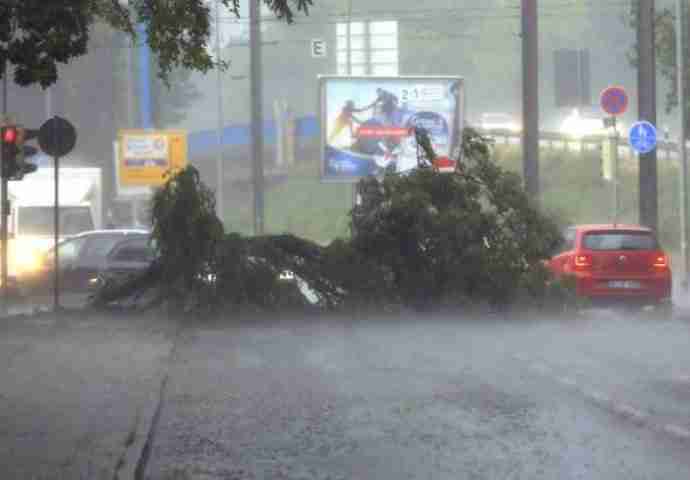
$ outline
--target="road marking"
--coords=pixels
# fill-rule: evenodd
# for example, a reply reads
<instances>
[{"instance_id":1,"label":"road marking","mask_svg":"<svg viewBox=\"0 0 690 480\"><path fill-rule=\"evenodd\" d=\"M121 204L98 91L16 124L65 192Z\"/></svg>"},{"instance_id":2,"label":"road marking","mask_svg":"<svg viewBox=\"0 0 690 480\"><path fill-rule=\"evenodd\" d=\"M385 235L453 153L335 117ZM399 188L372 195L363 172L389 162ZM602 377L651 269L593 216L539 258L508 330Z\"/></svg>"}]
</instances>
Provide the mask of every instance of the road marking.
<instances>
[{"instance_id":1,"label":"road marking","mask_svg":"<svg viewBox=\"0 0 690 480\"><path fill-rule=\"evenodd\" d=\"M551 370L548 366L542 363L534 363L529 366L531 370L541 374L548 374Z\"/></svg>"},{"instance_id":2,"label":"road marking","mask_svg":"<svg viewBox=\"0 0 690 480\"><path fill-rule=\"evenodd\" d=\"M663 431L668 434L673 436L681 440L690 440L690 431L678 425L668 424L663 427Z\"/></svg>"},{"instance_id":3,"label":"road marking","mask_svg":"<svg viewBox=\"0 0 690 480\"><path fill-rule=\"evenodd\" d=\"M573 379L569 377L560 377L555 380L562 385L569 387L575 387L577 386L577 382Z\"/></svg>"},{"instance_id":4,"label":"road marking","mask_svg":"<svg viewBox=\"0 0 690 480\"><path fill-rule=\"evenodd\" d=\"M528 361L528 356L524 354L518 353L519 354L514 354L513 357L514 359L519 361L526 362Z\"/></svg>"},{"instance_id":5,"label":"road marking","mask_svg":"<svg viewBox=\"0 0 690 480\"><path fill-rule=\"evenodd\" d=\"M681 441L686 441L690 442L690 430L679 425L669 424L662 426L658 423L654 422L652 417L648 414L630 405L620 402L615 402L607 395L602 392L595 390L586 390L579 387L577 381L571 377L567 376L559 377L553 374L551 369L547 364L539 362L533 362L527 367L532 371L550 377L558 383L564 386L576 388L588 399L608 410L629 420L633 423L651 430L659 431ZM680 375L672 377L675 382L690 384L690 375ZM525 354L515 354L512 358L527 362L528 358Z\"/></svg>"},{"instance_id":6,"label":"road marking","mask_svg":"<svg viewBox=\"0 0 690 480\"><path fill-rule=\"evenodd\" d=\"M612 407L615 412L626 417L628 417L634 420L638 423L644 423L648 419L648 415L633 407L629 405L620 403L614 403Z\"/></svg>"},{"instance_id":7,"label":"road marking","mask_svg":"<svg viewBox=\"0 0 690 480\"><path fill-rule=\"evenodd\" d=\"M607 405L610 403L610 398L604 394L600 392L596 391L586 391L585 390L584 395L591 400L595 401L597 403Z\"/></svg>"}]
</instances>

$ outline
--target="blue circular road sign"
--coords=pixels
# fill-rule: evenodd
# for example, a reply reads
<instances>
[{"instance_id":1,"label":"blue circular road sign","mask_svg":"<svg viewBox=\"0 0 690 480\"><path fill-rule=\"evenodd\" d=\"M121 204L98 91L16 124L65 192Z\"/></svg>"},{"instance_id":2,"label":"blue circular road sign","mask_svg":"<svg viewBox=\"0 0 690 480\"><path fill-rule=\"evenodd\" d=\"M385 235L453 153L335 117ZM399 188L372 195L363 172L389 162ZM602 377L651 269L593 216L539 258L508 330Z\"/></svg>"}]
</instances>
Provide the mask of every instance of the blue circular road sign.
<instances>
[{"instance_id":1,"label":"blue circular road sign","mask_svg":"<svg viewBox=\"0 0 690 480\"><path fill-rule=\"evenodd\" d=\"M627 111L629 100L627 93L623 87L615 86L606 88L601 94L600 101L602 109L608 114L614 116L618 116L623 114Z\"/></svg>"},{"instance_id":2,"label":"blue circular road sign","mask_svg":"<svg viewBox=\"0 0 690 480\"><path fill-rule=\"evenodd\" d=\"M629 143L632 149L641 154L645 154L650 152L656 148L657 144L657 131L654 125L647 121L640 121L632 125L629 134Z\"/></svg>"}]
</instances>

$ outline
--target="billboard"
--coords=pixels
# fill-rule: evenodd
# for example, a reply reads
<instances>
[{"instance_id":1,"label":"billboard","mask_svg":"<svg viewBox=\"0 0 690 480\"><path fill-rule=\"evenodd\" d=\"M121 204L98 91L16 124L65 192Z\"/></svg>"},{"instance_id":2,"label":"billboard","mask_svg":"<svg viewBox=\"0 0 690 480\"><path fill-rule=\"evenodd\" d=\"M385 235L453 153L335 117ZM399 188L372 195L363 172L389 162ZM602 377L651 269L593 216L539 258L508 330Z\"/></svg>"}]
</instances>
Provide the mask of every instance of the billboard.
<instances>
[{"instance_id":1,"label":"billboard","mask_svg":"<svg viewBox=\"0 0 690 480\"><path fill-rule=\"evenodd\" d=\"M162 185L165 181L164 175L167 171L182 169L187 165L187 135L186 131L164 130L124 130L119 132L118 137L119 152L118 159L118 170L119 185L125 187L140 186L153 187Z\"/></svg>"},{"instance_id":2,"label":"billboard","mask_svg":"<svg viewBox=\"0 0 690 480\"><path fill-rule=\"evenodd\" d=\"M437 155L450 156L461 141L461 127L464 123L464 85L461 77L368 77L320 76L321 172L323 181L339 181L354 182L364 176L381 174L390 166L398 172L407 172L417 167L417 147L412 127L419 126L428 130Z\"/></svg>"}]
</instances>

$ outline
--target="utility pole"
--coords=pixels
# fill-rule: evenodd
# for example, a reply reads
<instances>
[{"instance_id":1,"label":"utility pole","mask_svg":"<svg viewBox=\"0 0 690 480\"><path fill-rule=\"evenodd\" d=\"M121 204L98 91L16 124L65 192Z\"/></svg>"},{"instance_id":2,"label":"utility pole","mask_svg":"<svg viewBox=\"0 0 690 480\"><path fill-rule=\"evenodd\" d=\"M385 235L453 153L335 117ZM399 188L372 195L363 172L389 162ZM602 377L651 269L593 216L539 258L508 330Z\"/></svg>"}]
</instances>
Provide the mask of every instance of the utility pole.
<instances>
[{"instance_id":1,"label":"utility pole","mask_svg":"<svg viewBox=\"0 0 690 480\"><path fill-rule=\"evenodd\" d=\"M346 13L346 50L347 54L346 65L346 72L349 77L352 73L351 33L352 13L352 0L347 0ZM357 180L352 183L352 195L351 204L352 208L356 207L358 203L359 189Z\"/></svg>"},{"instance_id":2,"label":"utility pole","mask_svg":"<svg viewBox=\"0 0 690 480\"><path fill-rule=\"evenodd\" d=\"M262 92L263 88L261 44L261 13L260 9L261 3L255 0L251 0L249 13L250 21L250 83L252 155L252 172L254 203L254 235L263 235L264 231L264 179L263 156L263 97Z\"/></svg>"},{"instance_id":3,"label":"utility pole","mask_svg":"<svg viewBox=\"0 0 690 480\"><path fill-rule=\"evenodd\" d=\"M522 110L523 122L522 142L523 148L523 173L525 188L529 196L535 200L539 200L539 73L538 30L538 17L537 0L521 0L521 8L522 28L521 32L522 44L522 76L523 106Z\"/></svg>"},{"instance_id":4,"label":"utility pole","mask_svg":"<svg viewBox=\"0 0 690 480\"><path fill-rule=\"evenodd\" d=\"M680 205L681 247L683 276L681 282L684 289L688 289L688 273L690 269L688 255L688 173L686 140L688 136L687 113L688 102L687 91L687 56L688 24L689 18L687 0L677 0L677 11L676 38L677 66L679 118L680 129L679 140L679 154L681 165Z\"/></svg>"},{"instance_id":5,"label":"utility pole","mask_svg":"<svg viewBox=\"0 0 690 480\"><path fill-rule=\"evenodd\" d=\"M217 72L217 155L216 175L217 177L216 200L216 214L223 224L225 220L224 211L224 160L222 139L223 133L224 116L222 88L222 71L220 65L216 68ZM221 63L220 26L220 0L216 0L215 5L215 25L216 33L215 37L216 62ZM250 3L257 3L253 1Z\"/></svg>"},{"instance_id":6,"label":"utility pole","mask_svg":"<svg viewBox=\"0 0 690 480\"><path fill-rule=\"evenodd\" d=\"M637 0L638 12L638 28L637 32L638 54L638 114L640 120L645 120L656 126L657 121L656 108L656 80L655 35L654 21L655 17L655 0ZM648 153L639 155L639 220L641 224L656 230L658 226L658 197L657 174L657 153L655 149Z\"/></svg>"}]
</instances>

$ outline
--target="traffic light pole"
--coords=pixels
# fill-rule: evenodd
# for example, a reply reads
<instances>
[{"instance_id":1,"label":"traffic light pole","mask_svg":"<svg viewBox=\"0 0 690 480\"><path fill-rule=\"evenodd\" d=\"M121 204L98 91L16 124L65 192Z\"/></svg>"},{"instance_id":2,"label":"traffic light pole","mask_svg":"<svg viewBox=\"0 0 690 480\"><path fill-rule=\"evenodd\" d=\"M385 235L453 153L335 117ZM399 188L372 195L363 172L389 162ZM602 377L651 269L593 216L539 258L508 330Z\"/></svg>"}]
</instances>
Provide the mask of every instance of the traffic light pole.
<instances>
[{"instance_id":1,"label":"traffic light pole","mask_svg":"<svg viewBox=\"0 0 690 480\"><path fill-rule=\"evenodd\" d=\"M54 310L56 311L60 308L59 293L60 272L59 267L59 250L58 246L59 240L59 157L55 155L54 160L54 242L54 292L53 290Z\"/></svg>"},{"instance_id":2,"label":"traffic light pole","mask_svg":"<svg viewBox=\"0 0 690 480\"><path fill-rule=\"evenodd\" d=\"M8 226L9 212L8 179L2 176L0 187L1 188L0 201L1 218L0 223L0 279L2 290L2 313L6 315L9 306L8 271ZM7 87L8 89L6 62L3 66L2 96L3 98L3 117L6 118L8 109L7 104L8 100ZM0 165L4 162L5 158L0 158ZM0 149L0 155L2 155L2 149Z\"/></svg>"}]
</instances>

